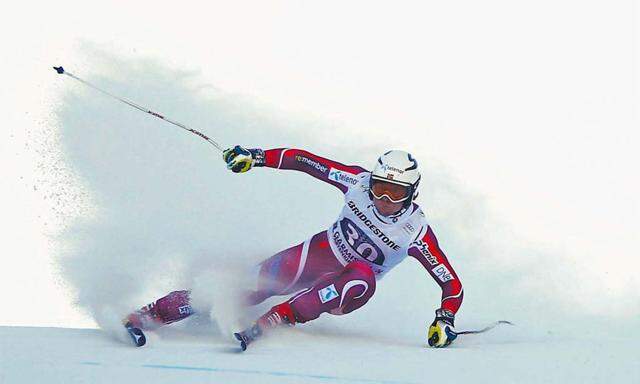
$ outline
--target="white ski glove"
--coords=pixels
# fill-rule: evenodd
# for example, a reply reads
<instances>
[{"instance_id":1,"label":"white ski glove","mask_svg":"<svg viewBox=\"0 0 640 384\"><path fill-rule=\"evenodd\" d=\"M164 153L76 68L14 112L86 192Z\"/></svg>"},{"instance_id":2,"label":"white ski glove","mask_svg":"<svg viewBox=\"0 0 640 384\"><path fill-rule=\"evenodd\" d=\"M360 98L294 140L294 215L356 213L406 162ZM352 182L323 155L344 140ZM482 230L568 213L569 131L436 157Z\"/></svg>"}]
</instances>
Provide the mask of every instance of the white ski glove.
<instances>
[{"instance_id":1,"label":"white ski glove","mask_svg":"<svg viewBox=\"0 0 640 384\"><path fill-rule=\"evenodd\" d=\"M428 344L432 347L440 348L441 347L445 347L451 344L457 337L454 326L454 315L451 311L444 309L437 309L435 319L429 328L428 337Z\"/></svg>"}]
</instances>

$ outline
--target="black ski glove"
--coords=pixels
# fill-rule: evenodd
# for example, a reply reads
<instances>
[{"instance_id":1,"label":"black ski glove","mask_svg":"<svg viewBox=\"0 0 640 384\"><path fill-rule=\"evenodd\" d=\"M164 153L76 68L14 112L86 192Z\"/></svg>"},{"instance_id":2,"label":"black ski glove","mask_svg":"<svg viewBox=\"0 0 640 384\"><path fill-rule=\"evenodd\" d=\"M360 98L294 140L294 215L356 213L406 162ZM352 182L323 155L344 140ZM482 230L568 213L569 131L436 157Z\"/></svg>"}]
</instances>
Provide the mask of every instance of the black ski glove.
<instances>
[{"instance_id":1,"label":"black ski glove","mask_svg":"<svg viewBox=\"0 0 640 384\"><path fill-rule=\"evenodd\" d=\"M438 309L436 312L436 317L429 329L428 336L428 344L432 347L445 347L449 345L456 339L457 335L454 328L454 315L451 311L444 309Z\"/></svg>"}]
</instances>

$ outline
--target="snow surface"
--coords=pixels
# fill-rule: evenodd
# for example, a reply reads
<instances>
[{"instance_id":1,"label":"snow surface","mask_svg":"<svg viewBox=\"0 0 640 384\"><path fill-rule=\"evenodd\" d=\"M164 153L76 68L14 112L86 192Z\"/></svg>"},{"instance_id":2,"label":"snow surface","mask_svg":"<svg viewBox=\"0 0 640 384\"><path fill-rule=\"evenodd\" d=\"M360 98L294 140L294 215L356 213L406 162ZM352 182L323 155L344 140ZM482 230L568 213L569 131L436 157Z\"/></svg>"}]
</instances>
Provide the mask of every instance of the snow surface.
<instances>
[{"instance_id":1,"label":"snow surface","mask_svg":"<svg viewBox=\"0 0 640 384\"><path fill-rule=\"evenodd\" d=\"M447 349L430 349L415 343L369 337L365 335L325 334L318 335L304 328L286 329L253 345L243 354L235 344L204 332L197 334L166 328L160 335L149 334L149 343L140 349L115 340L99 330L87 329L0 327L0 337L3 345L0 354L0 383L202 383L206 382L243 383L369 383L373 384L450 383L637 383L640 379L636 342L627 339L577 340L550 337L539 341L512 341L492 342L489 335L469 336ZM494 333L508 333L505 328Z\"/></svg>"}]
</instances>

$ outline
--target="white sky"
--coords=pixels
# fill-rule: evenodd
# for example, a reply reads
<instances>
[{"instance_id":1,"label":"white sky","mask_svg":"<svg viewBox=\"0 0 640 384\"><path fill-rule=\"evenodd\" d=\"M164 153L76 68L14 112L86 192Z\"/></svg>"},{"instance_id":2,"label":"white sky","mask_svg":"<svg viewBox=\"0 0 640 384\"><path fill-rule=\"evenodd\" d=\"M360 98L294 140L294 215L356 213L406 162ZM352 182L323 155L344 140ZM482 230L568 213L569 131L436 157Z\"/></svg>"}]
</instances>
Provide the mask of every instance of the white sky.
<instances>
[{"instance_id":1,"label":"white sky","mask_svg":"<svg viewBox=\"0 0 640 384\"><path fill-rule=\"evenodd\" d=\"M0 130L0 257L1 324L18 324L75 326L92 324L72 308L64 291L55 282L46 234L54 231L55 221L47 201L33 188L37 183L36 156L29 142L48 121L53 96L64 84L49 67L58 63L79 74L88 71L77 47L84 41L98 44L115 53L136 58L149 56L171 67L196 70L220 89L251 96L281 110L330 120L348 130L347 139L380 142L386 139L433 155L470 188L488 197L495 214L531 240L564 248L579 263L583 255L610 254L620 258L619 278L628 278L631 270L637 270L638 204L638 52L640 7L634 1L550 1L522 2L489 0L448 2L286 1L185 3L149 1L96 3L90 2L14 2L0 14L0 41L3 78L0 97L3 124ZM603 269L606 260L591 267Z\"/></svg>"}]
</instances>

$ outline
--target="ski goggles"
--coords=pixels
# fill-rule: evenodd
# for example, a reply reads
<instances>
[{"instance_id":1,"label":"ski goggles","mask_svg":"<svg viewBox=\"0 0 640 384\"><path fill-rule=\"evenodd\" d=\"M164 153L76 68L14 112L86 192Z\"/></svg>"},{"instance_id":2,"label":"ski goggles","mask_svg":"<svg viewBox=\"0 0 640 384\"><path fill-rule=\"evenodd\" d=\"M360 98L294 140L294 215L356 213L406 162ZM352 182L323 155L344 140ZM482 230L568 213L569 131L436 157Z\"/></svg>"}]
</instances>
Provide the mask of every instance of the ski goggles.
<instances>
[{"instance_id":1,"label":"ski goggles","mask_svg":"<svg viewBox=\"0 0 640 384\"><path fill-rule=\"evenodd\" d=\"M373 179L371 183L371 187L370 190L374 198L379 200L386 196L392 203L398 203L407 200L411 195L411 187L402 185L379 180Z\"/></svg>"}]
</instances>

